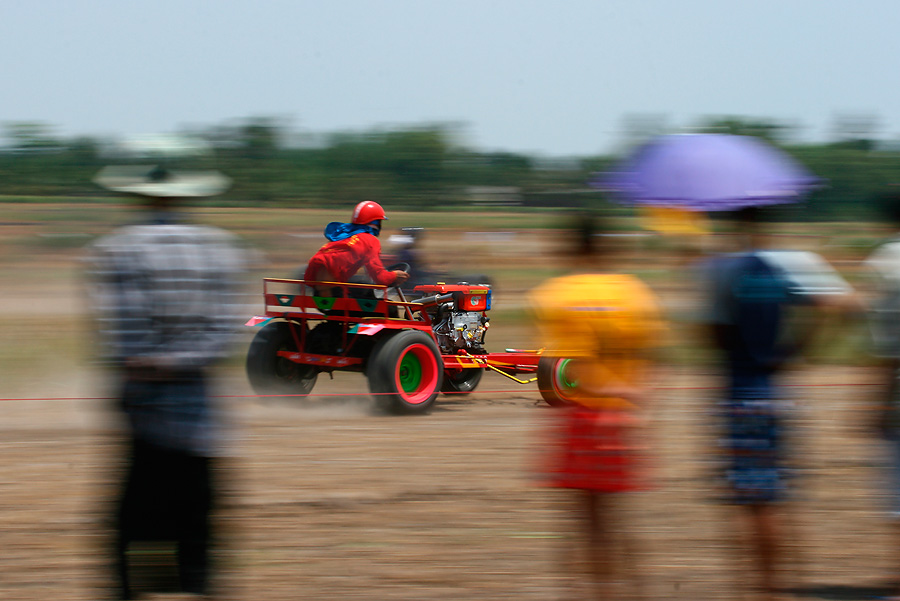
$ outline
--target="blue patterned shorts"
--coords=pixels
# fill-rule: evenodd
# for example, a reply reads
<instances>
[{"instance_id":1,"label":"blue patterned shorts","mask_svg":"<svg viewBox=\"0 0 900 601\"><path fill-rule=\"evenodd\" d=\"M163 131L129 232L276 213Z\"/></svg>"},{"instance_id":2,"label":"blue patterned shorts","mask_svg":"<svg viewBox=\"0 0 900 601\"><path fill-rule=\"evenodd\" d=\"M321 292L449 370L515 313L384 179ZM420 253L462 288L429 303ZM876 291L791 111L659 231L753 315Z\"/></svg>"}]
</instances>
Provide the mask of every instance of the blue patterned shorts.
<instances>
[{"instance_id":1,"label":"blue patterned shorts","mask_svg":"<svg viewBox=\"0 0 900 601\"><path fill-rule=\"evenodd\" d=\"M787 471L784 464L782 421L771 395L771 388L734 390L731 399L724 402L722 407L725 429L721 444L727 455L725 474L727 485L731 493L730 501L740 504L773 503L783 498L786 488Z\"/></svg>"}]
</instances>

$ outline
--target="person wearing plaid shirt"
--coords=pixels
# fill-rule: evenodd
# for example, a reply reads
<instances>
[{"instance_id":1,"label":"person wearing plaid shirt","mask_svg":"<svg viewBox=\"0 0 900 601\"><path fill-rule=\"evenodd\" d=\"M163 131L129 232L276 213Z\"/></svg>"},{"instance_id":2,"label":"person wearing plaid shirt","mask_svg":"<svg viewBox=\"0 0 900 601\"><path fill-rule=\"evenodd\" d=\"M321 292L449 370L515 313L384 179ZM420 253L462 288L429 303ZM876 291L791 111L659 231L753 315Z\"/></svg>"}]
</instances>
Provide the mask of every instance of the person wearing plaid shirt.
<instances>
[{"instance_id":1,"label":"person wearing plaid shirt","mask_svg":"<svg viewBox=\"0 0 900 601\"><path fill-rule=\"evenodd\" d=\"M210 516L217 493L213 480L214 459L221 454L221 419L208 390L211 366L228 355L237 330L245 257L234 236L217 228L183 223L172 209L175 199L197 193L173 184L190 182L189 176L151 174L141 188L120 183L106 187L142 197L150 211L143 223L123 227L91 245L88 256L88 287L96 317L101 360L111 369L127 428L129 445L127 473L117 508L115 558L118 591L122 599L134 598L135 592L128 563L135 542L168 541L175 543L180 585L185 592L208 595L212 533Z\"/></svg>"}]
</instances>

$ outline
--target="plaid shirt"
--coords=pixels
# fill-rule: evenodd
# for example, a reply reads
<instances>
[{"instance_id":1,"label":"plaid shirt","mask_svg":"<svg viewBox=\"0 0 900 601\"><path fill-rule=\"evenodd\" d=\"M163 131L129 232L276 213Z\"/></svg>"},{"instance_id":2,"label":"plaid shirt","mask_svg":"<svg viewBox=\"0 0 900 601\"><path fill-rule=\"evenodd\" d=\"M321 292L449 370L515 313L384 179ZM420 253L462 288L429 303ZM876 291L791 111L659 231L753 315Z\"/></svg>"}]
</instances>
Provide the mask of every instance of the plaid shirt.
<instances>
[{"instance_id":1,"label":"plaid shirt","mask_svg":"<svg viewBox=\"0 0 900 601\"><path fill-rule=\"evenodd\" d=\"M89 290L96 316L101 343L100 354L107 364L123 369L122 406L129 419L134 436L163 446L205 455L213 454L219 437L217 423L205 389L203 374L212 363L227 356L241 321L243 274L246 268L245 255L233 236L217 228L183 224L154 224L124 227L92 244L89 256ZM151 367L142 371L128 368L136 362Z\"/></svg>"},{"instance_id":2,"label":"plaid shirt","mask_svg":"<svg viewBox=\"0 0 900 601\"><path fill-rule=\"evenodd\" d=\"M122 366L127 358L152 359L158 366L183 371L200 371L228 354L229 346L240 323L242 276L246 266L244 253L230 234L213 227L177 224L173 225L139 225L125 227L91 245L89 290L103 344L102 356L114 365Z\"/></svg>"}]
</instances>

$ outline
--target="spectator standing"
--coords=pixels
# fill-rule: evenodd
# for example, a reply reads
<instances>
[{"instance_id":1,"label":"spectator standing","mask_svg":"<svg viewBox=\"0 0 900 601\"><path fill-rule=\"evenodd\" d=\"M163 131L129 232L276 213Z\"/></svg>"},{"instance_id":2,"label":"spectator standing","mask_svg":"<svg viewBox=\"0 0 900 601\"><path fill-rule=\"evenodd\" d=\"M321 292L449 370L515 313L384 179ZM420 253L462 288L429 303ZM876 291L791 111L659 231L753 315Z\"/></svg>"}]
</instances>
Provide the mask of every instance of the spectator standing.
<instances>
[{"instance_id":1,"label":"spectator standing","mask_svg":"<svg viewBox=\"0 0 900 601\"><path fill-rule=\"evenodd\" d=\"M814 329L808 328L803 335L791 337L786 335L791 319L790 310L797 306L843 305L853 298L850 287L820 256L807 252L766 250L767 240L760 208L746 208L734 213L741 249L738 253L718 256L707 263L705 273L708 285L709 321L712 336L721 355L725 373L725 394L720 404L723 431L722 444L726 458L724 468L726 499L739 508L740 524L746 531L762 598L772 599L784 585L778 578L783 529L776 507L786 496L788 471L785 424L786 405L777 384L777 378L808 342Z\"/></svg>"},{"instance_id":2,"label":"spectator standing","mask_svg":"<svg viewBox=\"0 0 900 601\"><path fill-rule=\"evenodd\" d=\"M531 293L529 300L545 349L542 361L552 360L553 378L566 393L567 405L553 410L547 469L549 485L574 491L579 520L587 536L587 559L595 600L620 599L624 591L617 589L623 576L631 576L630 594L641 589L637 566L625 564L634 561L632 534L619 531L623 494L646 487L639 450L646 442L639 439L641 417L648 401L649 350L658 343L662 328L657 303L649 289L633 276L611 272L610 238L603 236L592 219L585 218L569 239L572 274L547 281ZM574 553L567 559L574 564Z\"/></svg>"},{"instance_id":3,"label":"spectator standing","mask_svg":"<svg viewBox=\"0 0 900 601\"><path fill-rule=\"evenodd\" d=\"M115 574L119 599L133 599L136 595L129 560L137 554L136 542L165 541L174 547L181 590L206 596L210 593L211 553L214 531L211 516L219 491L214 468L223 451L220 412L209 391L212 366L228 355L239 321L239 298L246 259L232 235L213 227L187 224L176 211L182 199L214 195L227 188L228 179L215 172L176 173L158 167L148 171L112 167L104 169L95 181L103 187L141 199L145 211L139 223L121 228L91 245L89 256L89 289L94 307L103 359L111 370L128 436L127 465L115 517Z\"/></svg>"},{"instance_id":4,"label":"spectator standing","mask_svg":"<svg viewBox=\"0 0 900 601\"><path fill-rule=\"evenodd\" d=\"M878 359L883 383L877 405L875 425L877 433L882 437L887 447L888 467L885 491L889 501L889 512L896 531L900 536L900 381L900 278L900 194L894 193L881 198L881 207L893 231L892 235L875 249L865 262L876 278L877 294L870 306L870 320L873 342L873 352ZM900 600L900 544L893 558L894 571L890 578L891 600Z\"/></svg>"}]
</instances>

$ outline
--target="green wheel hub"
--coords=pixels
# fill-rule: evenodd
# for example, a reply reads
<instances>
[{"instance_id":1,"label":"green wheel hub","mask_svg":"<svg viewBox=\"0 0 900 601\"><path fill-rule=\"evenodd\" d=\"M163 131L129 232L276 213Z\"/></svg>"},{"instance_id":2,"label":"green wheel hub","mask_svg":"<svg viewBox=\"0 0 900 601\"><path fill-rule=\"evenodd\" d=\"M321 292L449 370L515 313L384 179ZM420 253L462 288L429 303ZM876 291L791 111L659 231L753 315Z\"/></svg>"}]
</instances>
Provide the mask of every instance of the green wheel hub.
<instances>
[{"instance_id":1,"label":"green wheel hub","mask_svg":"<svg viewBox=\"0 0 900 601\"><path fill-rule=\"evenodd\" d=\"M566 390L574 390L578 385L578 381L568 376L568 366L572 359L564 359L557 365L557 381L561 389Z\"/></svg>"},{"instance_id":2,"label":"green wheel hub","mask_svg":"<svg viewBox=\"0 0 900 601\"><path fill-rule=\"evenodd\" d=\"M404 355L399 366L399 378L402 389L408 393L412 393L418 390L422 383L423 372L421 363L418 357L413 353L409 352Z\"/></svg>"}]
</instances>

